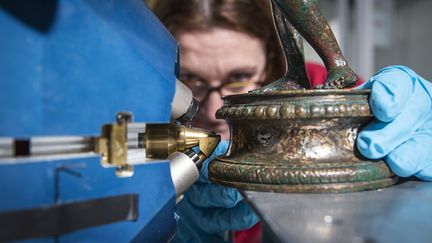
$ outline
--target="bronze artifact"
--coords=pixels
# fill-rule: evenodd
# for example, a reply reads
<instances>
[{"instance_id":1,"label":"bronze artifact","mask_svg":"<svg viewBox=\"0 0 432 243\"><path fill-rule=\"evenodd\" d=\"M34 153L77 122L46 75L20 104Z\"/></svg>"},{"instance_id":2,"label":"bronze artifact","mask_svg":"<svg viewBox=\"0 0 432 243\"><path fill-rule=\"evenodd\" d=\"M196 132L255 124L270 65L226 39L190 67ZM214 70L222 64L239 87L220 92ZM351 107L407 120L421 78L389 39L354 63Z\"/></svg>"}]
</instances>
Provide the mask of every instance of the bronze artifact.
<instances>
[{"instance_id":1,"label":"bronze artifact","mask_svg":"<svg viewBox=\"0 0 432 243\"><path fill-rule=\"evenodd\" d=\"M357 81L357 75L350 69L340 51L334 35L316 5L316 1L300 0L271 0L274 20L283 48L288 69L284 77L266 86L248 93L228 96L224 97L224 106L217 111L216 117L227 121L230 127L231 139L227 154L219 157L209 165L209 177L213 182L242 189L281 192L341 192L358 191L386 187L396 183L398 178L394 175L383 161L370 161L360 156L355 149L355 142L359 129L373 118L368 102L369 90L355 90L345 89L353 86ZM323 60L328 72L326 83L317 89L311 89L306 74L300 33L311 44Z\"/></svg>"}]
</instances>

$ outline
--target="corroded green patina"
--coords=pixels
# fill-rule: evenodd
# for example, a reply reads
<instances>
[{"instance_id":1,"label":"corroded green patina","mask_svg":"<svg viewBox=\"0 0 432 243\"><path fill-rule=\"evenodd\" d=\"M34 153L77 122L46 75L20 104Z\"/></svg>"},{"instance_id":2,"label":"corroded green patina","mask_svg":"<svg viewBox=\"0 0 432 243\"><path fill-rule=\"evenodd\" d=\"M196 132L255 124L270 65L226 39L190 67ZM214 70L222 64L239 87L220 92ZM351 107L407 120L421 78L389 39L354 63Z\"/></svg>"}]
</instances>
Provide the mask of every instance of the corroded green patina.
<instances>
[{"instance_id":1,"label":"corroded green patina","mask_svg":"<svg viewBox=\"0 0 432 243\"><path fill-rule=\"evenodd\" d=\"M373 118L368 102L369 90L345 90L293 90L267 94L242 94L225 97L225 105L215 113L218 118L223 118L228 122L231 132L231 141L227 154L220 157L209 165L209 178L214 182L243 189L284 192L342 192L381 188L392 185L397 181L397 177L388 168L384 161L369 161L358 154L355 148L355 142L359 130Z\"/></svg>"},{"instance_id":2,"label":"corroded green patina","mask_svg":"<svg viewBox=\"0 0 432 243\"><path fill-rule=\"evenodd\" d=\"M311 0L271 0L275 25L282 45L287 65L287 71L284 77L260 89L253 91L255 93L267 93L276 92L281 90L305 88L307 89L311 88L306 74L303 51L302 36L304 37L319 55L323 61L328 72L327 78L325 84L316 88L333 89L348 88L354 86L358 80L357 76L348 65L346 60L342 54L332 31L317 5L317 1Z\"/></svg>"},{"instance_id":3,"label":"corroded green patina","mask_svg":"<svg viewBox=\"0 0 432 243\"><path fill-rule=\"evenodd\" d=\"M373 118L368 102L369 90L355 90L341 89L351 87L357 82L357 75L349 68L327 23L317 7L316 1L298 0L272 0L274 18L289 69L284 77L268 85L245 94L235 95L224 97L224 106L217 111L216 117L227 121L230 127L231 139L227 154L220 157L209 165L209 178L216 183L248 190L287 192L346 192L380 188L392 185L397 181L397 177L393 174L384 161L370 161L360 156L354 147L358 131ZM311 89L306 73L300 33L313 46L323 60L328 71L326 83L317 89Z\"/></svg>"}]
</instances>

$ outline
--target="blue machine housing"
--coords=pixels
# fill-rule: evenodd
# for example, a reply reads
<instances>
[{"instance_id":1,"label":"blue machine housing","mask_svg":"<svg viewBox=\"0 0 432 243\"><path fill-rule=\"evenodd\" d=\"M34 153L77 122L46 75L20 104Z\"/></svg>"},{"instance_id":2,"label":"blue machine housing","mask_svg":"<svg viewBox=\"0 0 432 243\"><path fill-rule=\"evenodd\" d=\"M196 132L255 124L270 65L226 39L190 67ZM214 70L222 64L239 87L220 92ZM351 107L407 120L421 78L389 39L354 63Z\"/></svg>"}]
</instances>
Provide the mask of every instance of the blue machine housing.
<instances>
[{"instance_id":1,"label":"blue machine housing","mask_svg":"<svg viewBox=\"0 0 432 243\"><path fill-rule=\"evenodd\" d=\"M85 1L63 0L51 0L35 1L18 0L14 1L0 1L0 118L0 138L28 138L36 136L98 136L104 123L115 123L115 114L120 111L133 112L135 122L168 123L170 119L170 105L174 95L178 56L176 42L141 0L89 0ZM66 242L101 241L117 242L146 241L150 242L166 241L175 232L175 222L173 212L175 205L175 193L171 179L168 161L137 165L133 177L120 178L115 175L114 168L103 168L100 163L100 157L93 154L82 155L45 159L25 157L0 161L0 187L2 191L0 202L0 213L54 205L132 193L138 195L138 217L136 221L126 221L93 227L58 236L32 239L36 241L51 241L58 240ZM7 231L7 227L0 230Z\"/></svg>"}]
</instances>

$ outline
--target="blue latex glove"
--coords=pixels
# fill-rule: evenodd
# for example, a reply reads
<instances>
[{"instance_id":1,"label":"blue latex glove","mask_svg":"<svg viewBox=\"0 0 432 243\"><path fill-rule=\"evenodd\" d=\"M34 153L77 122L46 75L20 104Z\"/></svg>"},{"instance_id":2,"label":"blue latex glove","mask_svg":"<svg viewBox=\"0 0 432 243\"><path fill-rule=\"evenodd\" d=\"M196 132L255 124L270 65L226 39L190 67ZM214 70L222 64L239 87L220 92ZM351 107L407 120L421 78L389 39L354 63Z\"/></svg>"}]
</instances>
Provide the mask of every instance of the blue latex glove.
<instances>
[{"instance_id":1,"label":"blue latex glove","mask_svg":"<svg viewBox=\"0 0 432 243\"><path fill-rule=\"evenodd\" d=\"M371 109L376 119L366 126L358 135L357 144L359 150L365 157L373 159L383 158L387 163L394 173L402 177L406 177L414 175L421 179L425 180L432 181L432 84L418 75L412 70L403 66L391 66L381 70L367 82L359 87L362 88L372 89L370 100Z\"/></svg>"},{"instance_id":2,"label":"blue latex glove","mask_svg":"<svg viewBox=\"0 0 432 243\"><path fill-rule=\"evenodd\" d=\"M228 147L228 141L221 141L211 156L204 162L200 172L200 178L184 195L183 199L177 206L176 212L180 217L178 223L177 233L172 242L223 242L226 230L237 230L249 228L258 222L259 219L253 211L243 199L241 195L236 189L226 187L209 182L208 177L208 164L218 156L225 153Z\"/></svg>"}]
</instances>

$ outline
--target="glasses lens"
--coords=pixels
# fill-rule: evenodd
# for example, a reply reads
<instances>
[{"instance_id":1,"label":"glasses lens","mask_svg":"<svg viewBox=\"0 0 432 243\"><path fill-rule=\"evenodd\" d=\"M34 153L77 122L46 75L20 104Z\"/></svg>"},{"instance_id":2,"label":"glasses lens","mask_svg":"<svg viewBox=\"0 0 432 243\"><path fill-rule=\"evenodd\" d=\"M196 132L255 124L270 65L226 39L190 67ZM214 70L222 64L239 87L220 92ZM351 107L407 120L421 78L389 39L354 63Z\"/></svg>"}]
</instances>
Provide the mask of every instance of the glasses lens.
<instances>
[{"instance_id":1,"label":"glasses lens","mask_svg":"<svg viewBox=\"0 0 432 243\"><path fill-rule=\"evenodd\" d=\"M197 81L188 81L183 83L191 90L195 98L200 99L204 97L205 97L206 94L208 89L207 85L205 83Z\"/></svg>"},{"instance_id":2,"label":"glasses lens","mask_svg":"<svg viewBox=\"0 0 432 243\"><path fill-rule=\"evenodd\" d=\"M257 88L257 83L255 82L243 81L245 82L233 82L225 83L222 88L221 91L222 95L230 95L234 94L245 93L255 88Z\"/></svg>"}]
</instances>

